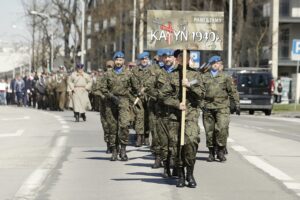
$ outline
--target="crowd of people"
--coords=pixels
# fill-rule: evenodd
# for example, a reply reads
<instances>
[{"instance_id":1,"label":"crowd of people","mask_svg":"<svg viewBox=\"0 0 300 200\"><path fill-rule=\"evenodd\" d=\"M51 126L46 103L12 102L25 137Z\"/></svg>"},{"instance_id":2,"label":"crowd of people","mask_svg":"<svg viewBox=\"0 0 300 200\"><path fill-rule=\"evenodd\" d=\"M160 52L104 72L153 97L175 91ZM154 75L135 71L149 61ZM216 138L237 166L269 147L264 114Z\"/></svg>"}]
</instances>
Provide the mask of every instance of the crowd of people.
<instances>
[{"instance_id":1,"label":"crowd of people","mask_svg":"<svg viewBox=\"0 0 300 200\"><path fill-rule=\"evenodd\" d=\"M1 102L6 97L7 104L15 104L22 106L61 111L69 107L73 110L75 121L79 122L80 118L87 121L86 110L100 111L101 122L104 133L104 140L107 145L107 153L111 153L111 161L128 161L126 148L129 143L129 129L132 128L136 131L135 146L149 145L155 158L153 168L164 167L163 178L177 176L177 187L188 187L195 188L197 184L193 175L197 151L200 140L200 129L198 123L201 111L206 135L206 145L209 151L208 162L216 161L225 162L226 146L229 128L230 114L234 112L239 113L239 96L235 85L230 76L223 72L222 60L220 56L212 56L205 65L200 66L188 55L186 78L183 78L183 52L179 50L165 49L159 49L152 60L149 52L144 52L138 55L137 63L126 63L124 53L120 51L116 52L111 60L107 61L105 66L100 70L89 74L84 72L83 64L77 64L77 70L68 75L63 66L55 73L27 74L23 78L19 76L12 80L5 86L0 85ZM183 88L186 88L186 102L182 102ZM182 113L185 113L185 126L181 127ZM184 127L184 140L179 136ZM2 94L3 86L7 94L4 98Z\"/></svg>"}]
</instances>

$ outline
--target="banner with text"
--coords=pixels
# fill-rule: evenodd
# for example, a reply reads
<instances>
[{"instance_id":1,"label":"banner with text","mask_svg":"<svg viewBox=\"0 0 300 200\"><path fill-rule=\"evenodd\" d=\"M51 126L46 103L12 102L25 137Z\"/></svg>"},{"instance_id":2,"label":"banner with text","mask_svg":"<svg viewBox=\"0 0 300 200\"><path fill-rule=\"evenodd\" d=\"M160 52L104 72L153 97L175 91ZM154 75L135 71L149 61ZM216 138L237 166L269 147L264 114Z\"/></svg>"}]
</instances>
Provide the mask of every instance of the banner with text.
<instances>
[{"instance_id":1,"label":"banner with text","mask_svg":"<svg viewBox=\"0 0 300 200\"><path fill-rule=\"evenodd\" d=\"M147 50L156 50L160 48L185 49L184 48L192 50L216 50L220 51L223 50L224 26L224 13L222 12L187 11L154 10L148 10L147 15Z\"/></svg>"}]
</instances>

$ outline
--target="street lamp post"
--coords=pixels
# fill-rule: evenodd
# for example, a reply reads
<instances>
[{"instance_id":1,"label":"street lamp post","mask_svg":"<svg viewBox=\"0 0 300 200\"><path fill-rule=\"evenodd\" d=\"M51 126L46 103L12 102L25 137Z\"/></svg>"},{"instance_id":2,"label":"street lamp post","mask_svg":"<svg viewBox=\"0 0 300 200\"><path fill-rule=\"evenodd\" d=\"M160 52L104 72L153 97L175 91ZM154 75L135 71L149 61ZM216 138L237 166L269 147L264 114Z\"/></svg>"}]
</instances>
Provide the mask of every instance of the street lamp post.
<instances>
[{"instance_id":1,"label":"street lamp post","mask_svg":"<svg viewBox=\"0 0 300 200\"><path fill-rule=\"evenodd\" d=\"M38 15L38 16L47 18L50 23L50 28L51 44L51 54L49 70L51 71L54 64L54 44L53 46L54 41L53 26L51 22L51 18L48 14L42 13L35 11L31 11L30 14L34 15Z\"/></svg>"},{"instance_id":2,"label":"street lamp post","mask_svg":"<svg viewBox=\"0 0 300 200\"><path fill-rule=\"evenodd\" d=\"M85 61L85 56L84 58L85 54L85 1L83 0L81 0L82 6L82 31L81 46L81 63L84 64L86 63L84 63Z\"/></svg>"}]
</instances>

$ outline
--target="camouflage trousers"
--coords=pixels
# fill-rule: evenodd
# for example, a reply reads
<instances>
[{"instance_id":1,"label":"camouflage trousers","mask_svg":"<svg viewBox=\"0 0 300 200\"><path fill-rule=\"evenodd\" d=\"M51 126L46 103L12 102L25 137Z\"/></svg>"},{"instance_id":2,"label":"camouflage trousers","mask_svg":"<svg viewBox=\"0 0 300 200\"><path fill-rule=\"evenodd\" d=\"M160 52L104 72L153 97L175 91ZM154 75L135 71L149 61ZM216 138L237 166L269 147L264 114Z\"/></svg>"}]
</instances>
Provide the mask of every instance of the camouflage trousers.
<instances>
[{"instance_id":1,"label":"camouflage trousers","mask_svg":"<svg viewBox=\"0 0 300 200\"><path fill-rule=\"evenodd\" d=\"M185 167L188 166L194 166L196 160L196 156L198 148L200 141L200 136L199 138L200 133L200 129L198 123L198 119L194 119L192 120L187 120L185 126L185 131L184 144L181 148L181 157L179 160L178 165L181 166Z\"/></svg>"},{"instance_id":2,"label":"camouflage trousers","mask_svg":"<svg viewBox=\"0 0 300 200\"><path fill-rule=\"evenodd\" d=\"M120 144L128 145L129 136L129 132L130 118L129 102L128 98L120 97L120 101L119 105L114 105L111 101L110 104L107 108L106 107L108 114L112 116L111 120L107 118L108 127L110 131L109 136L108 138L110 147L117 146Z\"/></svg>"},{"instance_id":3,"label":"camouflage trousers","mask_svg":"<svg viewBox=\"0 0 300 200\"><path fill-rule=\"evenodd\" d=\"M223 109L219 109L207 110L209 111L203 113L203 122L206 134L206 144L208 148L213 147L217 146L216 145L221 147L226 146L227 141L228 133L230 118L230 113L228 108L221 108Z\"/></svg>"},{"instance_id":4,"label":"camouflage trousers","mask_svg":"<svg viewBox=\"0 0 300 200\"><path fill-rule=\"evenodd\" d=\"M158 133L159 140L161 145L161 153L160 151L161 160L164 161L170 159L176 162L178 146L178 138L180 131L180 122L177 120L173 120L167 117L162 117L158 122L161 130L162 131Z\"/></svg>"},{"instance_id":5,"label":"camouflage trousers","mask_svg":"<svg viewBox=\"0 0 300 200\"><path fill-rule=\"evenodd\" d=\"M157 102L150 100L148 104L149 116L149 127L152 139L151 145L151 149L155 156L160 156L161 150L161 145L159 135L159 133L162 133L161 128L159 125L160 118L157 112L159 109L159 105L158 107Z\"/></svg>"},{"instance_id":6,"label":"camouflage trousers","mask_svg":"<svg viewBox=\"0 0 300 200\"><path fill-rule=\"evenodd\" d=\"M107 121L113 121L111 112L107 111L106 107L109 105L107 101L106 103L106 100L100 97L99 100L100 119L102 126L104 134L104 141L107 143L109 143L109 139L110 131ZM107 120L108 118L110 120Z\"/></svg>"},{"instance_id":7,"label":"camouflage trousers","mask_svg":"<svg viewBox=\"0 0 300 200\"><path fill-rule=\"evenodd\" d=\"M140 101L133 107L134 117L134 126L136 133L137 134L141 135L145 135L147 138L149 135L149 116L148 111L147 102L144 102Z\"/></svg>"}]
</instances>

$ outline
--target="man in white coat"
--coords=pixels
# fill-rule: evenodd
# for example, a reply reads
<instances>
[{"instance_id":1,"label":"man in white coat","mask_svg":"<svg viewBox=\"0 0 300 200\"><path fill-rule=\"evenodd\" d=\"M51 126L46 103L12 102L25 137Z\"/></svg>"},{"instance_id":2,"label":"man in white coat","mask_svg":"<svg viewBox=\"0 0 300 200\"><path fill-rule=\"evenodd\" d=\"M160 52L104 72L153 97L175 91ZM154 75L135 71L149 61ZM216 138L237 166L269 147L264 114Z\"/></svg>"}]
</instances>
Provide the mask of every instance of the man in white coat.
<instances>
[{"instance_id":1,"label":"man in white coat","mask_svg":"<svg viewBox=\"0 0 300 200\"><path fill-rule=\"evenodd\" d=\"M77 64L77 71L73 72L68 79L68 90L70 93L70 95L72 103L72 107L74 112L75 120L77 122L79 122L79 117L82 117L83 120L86 121L86 116L85 114L86 110L90 110L91 108L91 104L88 95L88 91L90 91L92 86L92 81L89 75L83 71L85 65L81 64Z\"/></svg>"}]
</instances>

